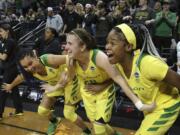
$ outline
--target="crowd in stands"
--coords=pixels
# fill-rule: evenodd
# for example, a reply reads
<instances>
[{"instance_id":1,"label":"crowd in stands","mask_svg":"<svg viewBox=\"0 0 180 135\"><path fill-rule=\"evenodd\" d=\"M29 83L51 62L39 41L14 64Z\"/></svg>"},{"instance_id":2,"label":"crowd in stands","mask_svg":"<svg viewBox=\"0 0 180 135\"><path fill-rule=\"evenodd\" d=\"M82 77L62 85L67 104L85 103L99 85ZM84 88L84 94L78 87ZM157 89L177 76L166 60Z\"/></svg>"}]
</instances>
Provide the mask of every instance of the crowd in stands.
<instances>
[{"instance_id":1,"label":"crowd in stands","mask_svg":"<svg viewBox=\"0 0 180 135\"><path fill-rule=\"evenodd\" d=\"M103 49L106 43L105 40L109 31L116 25L124 22L127 23L140 23L145 25L149 30L156 46L160 53L165 57L169 56L173 38L178 42L180 38L180 18L179 16L180 12L178 8L179 2L178 0L52 0L27 0L1 0L0 5L0 20L8 22L15 22L30 23L30 25L24 25L27 27L33 27L32 23L38 24L37 22L46 21L46 27L50 27L55 29L59 36L69 32L75 28L81 27L85 29L95 37L98 45ZM23 33L25 30L23 27ZM27 30L30 31L30 29Z\"/></svg>"}]
</instances>

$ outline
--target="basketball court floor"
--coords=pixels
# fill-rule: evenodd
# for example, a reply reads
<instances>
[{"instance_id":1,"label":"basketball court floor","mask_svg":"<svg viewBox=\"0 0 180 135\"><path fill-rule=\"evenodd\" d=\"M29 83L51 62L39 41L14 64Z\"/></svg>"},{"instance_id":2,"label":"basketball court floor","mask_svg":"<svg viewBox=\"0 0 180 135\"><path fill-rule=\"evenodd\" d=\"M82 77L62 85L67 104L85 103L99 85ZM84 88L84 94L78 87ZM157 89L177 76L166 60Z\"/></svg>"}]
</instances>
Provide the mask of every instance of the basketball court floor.
<instances>
[{"instance_id":1,"label":"basketball court floor","mask_svg":"<svg viewBox=\"0 0 180 135\"><path fill-rule=\"evenodd\" d=\"M9 113L15 111L11 108L6 106L5 111L5 112L3 120L0 121L0 135L41 135L46 134L46 130L48 125L48 121L47 119L40 116L37 113L28 111L24 111L24 115L23 116L9 117ZM56 132L56 135L81 135L81 130L75 125L68 121L64 119L62 119L62 121L59 125ZM134 135L135 131L127 129L114 127L116 128L115 129L123 133L123 135ZM89 127L90 127L90 124L87 123Z\"/></svg>"}]
</instances>

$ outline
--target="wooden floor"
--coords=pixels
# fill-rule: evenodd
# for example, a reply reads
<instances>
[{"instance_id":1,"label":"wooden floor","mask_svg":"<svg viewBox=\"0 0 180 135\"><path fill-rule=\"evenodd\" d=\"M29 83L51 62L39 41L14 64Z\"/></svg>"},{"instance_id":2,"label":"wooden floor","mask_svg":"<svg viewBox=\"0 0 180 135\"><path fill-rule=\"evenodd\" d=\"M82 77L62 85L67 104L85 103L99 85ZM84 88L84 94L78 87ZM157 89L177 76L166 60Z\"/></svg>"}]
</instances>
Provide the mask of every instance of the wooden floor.
<instances>
[{"instance_id":1,"label":"wooden floor","mask_svg":"<svg viewBox=\"0 0 180 135\"><path fill-rule=\"evenodd\" d=\"M0 121L0 135L40 135L45 134L48 125L48 121L46 118L40 117L37 113L25 111L23 116L14 117L10 117L7 115L11 112L13 112L13 109L11 108L6 108L5 111L4 117L2 121ZM63 119L58 128L56 132L56 135L79 135L81 134L81 130L75 125L68 121L64 119ZM117 130L123 133L123 135L133 135L134 133L134 131L126 129L118 128L114 128ZM89 124L88 125L89 127Z\"/></svg>"}]
</instances>

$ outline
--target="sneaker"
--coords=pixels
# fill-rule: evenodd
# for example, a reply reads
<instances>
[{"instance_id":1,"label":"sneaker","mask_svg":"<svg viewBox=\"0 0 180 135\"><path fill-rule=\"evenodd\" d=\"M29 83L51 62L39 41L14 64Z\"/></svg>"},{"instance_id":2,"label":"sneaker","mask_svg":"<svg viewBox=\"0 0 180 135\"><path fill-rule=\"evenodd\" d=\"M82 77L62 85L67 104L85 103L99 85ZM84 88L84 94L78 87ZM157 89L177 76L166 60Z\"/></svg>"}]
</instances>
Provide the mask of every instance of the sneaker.
<instances>
[{"instance_id":1,"label":"sneaker","mask_svg":"<svg viewBox=\"0 0 180 135\"><path fill-rule=\"evenodd\" d=\"M47 135L54 135L55 133L55 131L57 127L61 120L61 118L57 118L57 122L54 123L50 121L48 127L47 131Z\"/></svg>"},{"instance_id":2,"label":"sneaker","mask_svg":"<svg viewBox=\"0 0 180 135\"><path fill-rule=\"evenodd\" d=\"M23 116L23 113L9 113L9 116Z\"/></svg>"}]
</instances>

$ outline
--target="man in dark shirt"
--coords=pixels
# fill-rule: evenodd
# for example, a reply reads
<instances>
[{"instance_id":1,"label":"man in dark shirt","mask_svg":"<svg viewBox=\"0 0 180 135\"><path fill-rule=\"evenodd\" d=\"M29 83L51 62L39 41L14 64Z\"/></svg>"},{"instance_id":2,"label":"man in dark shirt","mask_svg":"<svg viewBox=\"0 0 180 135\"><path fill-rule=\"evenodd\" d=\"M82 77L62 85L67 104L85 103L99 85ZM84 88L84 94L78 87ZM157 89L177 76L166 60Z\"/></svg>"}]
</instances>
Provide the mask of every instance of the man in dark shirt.
<instances>
[{"instance_id":1,"label":"man in dark shirt","mask_svg":"<svg viewBox=\"0 0 180 135\"><path fill-rule=\"evenodd\" d=\"M85 9L85 15L84 15L82 27L88 32L92 35L96 35L95 34L93 30L93 25L95 25L95 16L92 12L92 8L91 4L86 4Z\"/></svg>"},{"instance_id":2,"label":"man in dark shirt","mask_svg":"<svg viewBox=\"0 0 180 135\"><path fill-rule=\"evenodd\" d=\"M64 26L63 33L67 33L71 31L71 30L75 28L79 28L80 26L80 16L74 11L74 7L73 3L69 2L71 3L67 3L66 8L67 6L67 12L66 10L64 17L63 15L64 19Z\"/></svg>"},{"instance_id":3,"label":"man in dark shirt","mask_svg":"<svg viewBox=\"0 0 180 135\"><path fill-rule=\"evenodd\" d=\"M112 23L111 19L107 16L107 13L105 7L103 6L102 8L98 9L98 12L97 10L95 18L96 30L96 36L95 34L96 41L98 45L101 49L104 49L106 42L106 38L108 34L112 27Z\"/></svg>"}]
</instances>

